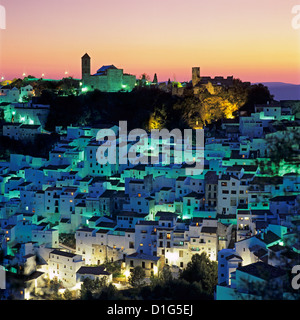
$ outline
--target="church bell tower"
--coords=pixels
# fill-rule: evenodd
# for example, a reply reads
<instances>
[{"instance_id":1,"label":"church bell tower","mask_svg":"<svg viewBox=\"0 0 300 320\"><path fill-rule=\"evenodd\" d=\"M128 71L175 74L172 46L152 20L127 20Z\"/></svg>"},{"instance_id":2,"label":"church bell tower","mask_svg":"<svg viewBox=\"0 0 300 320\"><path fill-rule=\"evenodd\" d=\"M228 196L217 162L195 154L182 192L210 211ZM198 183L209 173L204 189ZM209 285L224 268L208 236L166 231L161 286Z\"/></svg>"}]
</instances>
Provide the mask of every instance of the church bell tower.
<instances>
[{"instance_id":1,"label":"church bell tower","mask_svg":"<svg viewBox=\"0 0 300 320\"><path fill-rule=\"evenodd\" d=\"M84 79L90 76L91 72L91 60L90 56L86 53L81 59L82 63L82 79Z\"/></svg>"}]
</instances>

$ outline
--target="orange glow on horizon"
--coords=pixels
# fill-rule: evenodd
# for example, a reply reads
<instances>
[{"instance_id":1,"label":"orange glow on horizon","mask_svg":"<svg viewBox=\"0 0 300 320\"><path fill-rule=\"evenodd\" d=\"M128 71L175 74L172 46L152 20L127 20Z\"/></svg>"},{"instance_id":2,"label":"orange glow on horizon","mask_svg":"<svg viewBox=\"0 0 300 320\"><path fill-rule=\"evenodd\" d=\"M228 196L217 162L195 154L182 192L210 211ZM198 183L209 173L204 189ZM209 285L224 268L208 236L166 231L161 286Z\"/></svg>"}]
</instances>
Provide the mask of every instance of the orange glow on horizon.
<instances>
[{"instance_id":1,"label":"orange glow on horizon","mask_svg":"<svg viewBox=\"0 0 300 320\"><path fill-rule=\"evenodd\" d=\"M201 76L233 76L244 81L257 82L284 82L300 84L300 62L299 55L300 31L291 27L291 9L293 4L283 0L247 0L243 1L233 0L224 1L215 0L204 3L198 0L190 0L185 4L178 0L171 0L146 2L138 0L123 1L119 0L103 1L95 0L85 1L81 0L67 1L52 0L51 2L34 0L20 1L1 0L7 11L7 30L0 30L1 53L0 58L0 76L6 79L21 78L23 74L40 77L43 73L45 78L60 79L68 75L81 79L81 57L86 51L91 57L91 69L93 73L103 65L112 64L138 77L143 73L148 73L152 81L155 72L159 81L173 80L190 82L192 66L199 66Z\"/></svg>"}]
</instances>

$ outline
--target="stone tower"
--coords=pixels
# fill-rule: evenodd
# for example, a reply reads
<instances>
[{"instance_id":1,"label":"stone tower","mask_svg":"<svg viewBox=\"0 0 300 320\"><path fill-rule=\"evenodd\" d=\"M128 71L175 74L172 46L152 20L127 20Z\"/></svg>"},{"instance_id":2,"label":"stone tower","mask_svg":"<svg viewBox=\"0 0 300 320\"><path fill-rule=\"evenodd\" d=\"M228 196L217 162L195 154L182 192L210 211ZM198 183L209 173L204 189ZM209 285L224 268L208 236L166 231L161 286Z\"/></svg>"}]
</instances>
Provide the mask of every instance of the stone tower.
<instances>
[{"instance_id":1,"label":"stone tower","mask_svg":"<svg viewBox=\"0 0 300 320\"><path fill-rule=\"evenodd\" d=\"M90 76L91 72L91 60L90 56L87 53L81 58L82 62L82 79L86 79L85 78Z\"/></svg>"},{"instance_id":2,"label":"stone tower","mask_svg":"<svg viewBox=\"0 0 300 320\"><path fill-rule=\"evenodd\" d=\"M195 86L200 82L200 67L193 67L192 70L192 85Z\"/></svg>"}]
</instances>

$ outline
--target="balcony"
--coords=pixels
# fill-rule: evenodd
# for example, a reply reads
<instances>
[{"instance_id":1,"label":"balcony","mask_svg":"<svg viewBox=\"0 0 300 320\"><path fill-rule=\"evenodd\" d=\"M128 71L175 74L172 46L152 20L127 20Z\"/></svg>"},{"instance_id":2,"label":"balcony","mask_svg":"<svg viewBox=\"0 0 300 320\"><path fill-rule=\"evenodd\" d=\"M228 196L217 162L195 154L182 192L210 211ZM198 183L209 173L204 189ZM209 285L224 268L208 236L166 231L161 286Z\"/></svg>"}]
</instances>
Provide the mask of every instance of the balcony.
<instances>
[{"instance_id":1,"label":"balcony","mask_svg":"<svg viewBox=\"0 0 300 320\"><path fill-rule=\"evenodd\" d=\"M176 239L184 239L185 237L185 235L183 234L173 234L173 238Z\"/></svg>"},{"instance_id":2,"label":"balcony","mask_svg":"<svg viewBox=\"0 0 300 320\"><path fill-rule=\"evenodd\" d=\"M250 229L251 228L247 225L248 226L242 226L244 227L239 226L238 229L238 231L249 231Z\"/></svg>"},{"instance_id":3,"label":"balcony","mask_svg":"<svg viewBox=\"0 0 300 320\"><path fill-rule=\"evenodd\" d=\"M199 252L200 250L200 248L198 247L191 247L189 250L193 252Z\"/></svg>"},{"instance_id":4,"label":"balcony","mask_svg":"<svg viewBox=\"0 0 300 320\"><path fill-rule=\"evenodd\" d=\"M173 246L176 247L183 247L184 246L184 242L180 242L178 243L173 243Z\"/></svg>"}]
</instances>

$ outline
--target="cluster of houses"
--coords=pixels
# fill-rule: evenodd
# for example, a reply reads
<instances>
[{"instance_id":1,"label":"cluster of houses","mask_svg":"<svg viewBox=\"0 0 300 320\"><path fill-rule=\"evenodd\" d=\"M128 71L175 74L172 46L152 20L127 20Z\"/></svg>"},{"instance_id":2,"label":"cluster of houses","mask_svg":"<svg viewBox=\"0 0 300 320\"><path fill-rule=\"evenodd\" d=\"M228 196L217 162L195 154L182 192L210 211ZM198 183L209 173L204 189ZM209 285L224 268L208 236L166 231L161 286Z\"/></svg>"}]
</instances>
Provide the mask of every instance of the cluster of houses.
<instances>
[{"instance_id":1,"label":"cluster of houses","mask_svg":"<svg viewBox=\"0 0 300 320\"><path fill-rule=\"evenodd\" d=\"M43 292L47 280L57 279L65 289L78 290L85 276L93 279L106 277L106 281L113 281L112 275L102 266L106 262L120 262L122 272L127 279L135 266L141 266L145 271L146 277L157 276L165 265L169 265L174 274L187 266L193 255L205 252L210 259L218 263L218 282L215 299L261 298L263 294L253 290L253 283L268 283L273 280L280 283L281 299L289 297L287 271L299 263L300 188L299 163L284 169L278 176L262 174L258 160L269 158L266 136L280 134L280 130L299 130L300 123L285 103L257 105L253 114L232 120L224 120L220 131L216 133L205 130L204 170L197 175L187 174L185 163L164 165L158 164L100 164L95 157L100 143L95 139L100 128L82 127L56 128L61 138L46 159L11 153L10 162L0 162L0 246L2 253L1 263L6 271L6 288L3 292L5 297L12 295L18 299L31 299L33 293ZM74 245L63 243L61 235L74 235ZM284 129L275 127L279 120L285 123ZM120 128L112 125L110 129L117 133Z\"/></svg>"},{"instance_id":2,"label":"cluster of houses","mask_svg":"<svg viewBox=\"0 0 300 320\"><path fill-rule=\"evenodd\" d=\"M3 122L5 122L2 127L2 135L14 140L20 140L28 142L33 142L37 135L49 133L43 129L45 125L50 111L50 105L46 105L37 103L32 98L34 95L34 90L32 86L28 85L20 88L20 90L10 85L7 85L0 87L0 112L2 113L0 117Z\"/></svg>"},{"instance_id":3,"label":"cluster of houses","mask_svg":"<svg viewBox=\"0 0 300 320\"><path fill-rule=\"evenodd\" d=\"M0 86L0 103L6 102L7 103L15 103L20 102L27 101L35 95L34 90L32 86L31 85L27 85L19 89L10 84L5 84L7 85Z\"/></svg>"}]
</instances>

